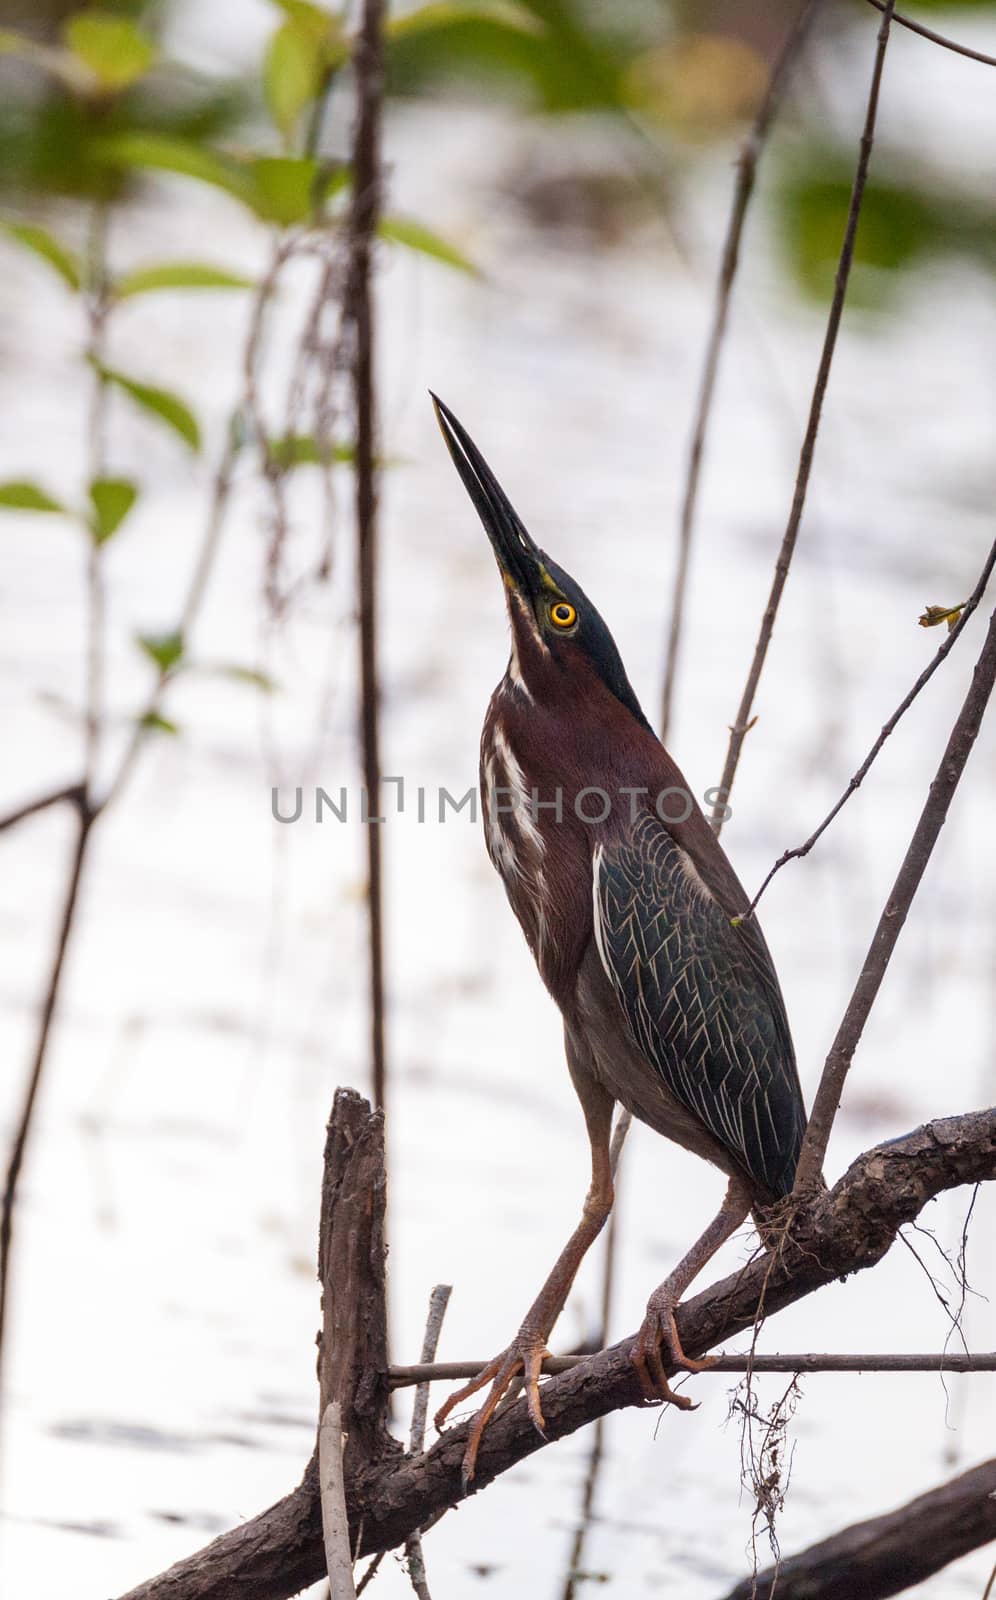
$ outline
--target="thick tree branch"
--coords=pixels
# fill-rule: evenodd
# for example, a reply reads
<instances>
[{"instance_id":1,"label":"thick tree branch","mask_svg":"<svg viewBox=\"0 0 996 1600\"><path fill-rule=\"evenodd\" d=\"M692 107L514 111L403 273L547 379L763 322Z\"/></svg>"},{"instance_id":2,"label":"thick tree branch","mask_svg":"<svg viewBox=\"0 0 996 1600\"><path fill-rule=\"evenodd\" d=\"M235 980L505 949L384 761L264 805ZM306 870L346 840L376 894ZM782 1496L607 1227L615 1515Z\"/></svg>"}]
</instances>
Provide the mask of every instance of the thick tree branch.
<instances>
[{"instance_id":1,"label":"thick tree branch","mask_svg":"<svg viewBox=\"0 0 996 1600\"><path fill-rule=\"evenodd\" d=\"M987 636L968 690L897 877L881 915L857 983L828 1054L814 1102L797 1169L794 1192L800 1193L819 1180L833 1123L851 1062L918 888L979 731L996 679L996 610L991 616Z\"/></svg>"},{"instance_id":2,"label":"thick tree branch","mask_svg":"<svg viewBox=\"0 0 996 1600\"><path fill-rule=\"evenodd\" d=\"M778 1566L737 1584L725 1600L802 1600L833 1600L842 1595L860 1596L862 1600L881 1600L909 1589L963 1555L996 1537L996 1459L988 1461L889 1513L853 1525L783 1561Z\"/></svg>"},{"instance_id":3,"label":"thick tree branch","mask_svg":"<svg viewBox=\"0 0 996 1600\"><path fill-rule=\"evenodd\" d=\"M371 1050L374 1103L383 1108L385 1096L385 1060L381 833L376 821L381 779L379 744L379 692L377 662L377 504L374 366L374 312L371 286L373 245L380 209L380 135L383 83L382 0L364 0L361 25L354 44L353 60L357 105L352 152L352 199L347 243L348 263L343 305L343 326L351 335L351 360L356 426L355 494L360 661L360 728L363 772L368 808L367 840Z\"/></svg>"},{"instance_id":4,"label":"thick tree branch","mask_svg":"<svg viewBox=\"0 0 996 1600\"><path fill-rule=\"evenodd\" d=\"M996 1107L988 1110L936 1121L862 1154L832 1191L819 1193L797 1216L778 1252L764 1254L683 1305L677 1318L684 1351L695 1357L753 1324L761 1304L767 1317L830 1282L878 1263L904 1224L911 1222L930 1199L948 1189L996 1177ZM226 1600L235 1591L246 1600L281 1600L323 1574L323 1552L316 1477L311 1465L302 1484L285 1500L129 1594L126 1600ZM402 1544L409 1533L463 1498L461 1463L470 1422L450 1428L428 1453L416 1456L368 1456L360 1470L346 1476L353 1547L366 1554ZM634 1335L547 1381L542 1394L549 1443L616 1409L641 1404L641 1391L630 1360ZM484 1436L473 1486L475 1492L519 1461L544 1447L521 1401L495 1417ZM386 1361L375 1381L387 1383Z\"/></svg>"},{"instance_id":5,"label":"thick tree branch","mask_svg":"<svg viewBox=\"0 0 996 1600\"><path fill-rule=\"evenodd\" d=\"M754 700L768 651L801 524L823 408L852 265L856 237L872 151L881 83L894 0L886 0L878 41L848 213L822 349L801 450L793 498L755 650L730 737L724 767L710 821L717 834L721 831L743 744L751 722Z\"/></svg>"}]
</instances>

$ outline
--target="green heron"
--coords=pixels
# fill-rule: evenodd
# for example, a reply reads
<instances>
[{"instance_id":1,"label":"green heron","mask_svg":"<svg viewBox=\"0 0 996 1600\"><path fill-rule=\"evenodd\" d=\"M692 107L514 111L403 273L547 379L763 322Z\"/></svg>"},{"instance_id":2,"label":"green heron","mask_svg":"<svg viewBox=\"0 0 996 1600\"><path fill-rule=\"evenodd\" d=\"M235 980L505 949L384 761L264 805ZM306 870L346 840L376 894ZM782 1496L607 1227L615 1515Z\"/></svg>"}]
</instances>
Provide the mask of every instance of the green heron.
<instances>
[{"instance_id":1,"label":"green heron","mask_svg":"<svg viewBox=\"0 0 996 1600\"><path fill-rule=\"evenodd\" d=\"M785 1008L772 960L741 884L684 779L641 711L606 623L575 581L534 543L473 440L449 409L432 396L447 448L490 539L503 581L511 627L511 659L486 713L481 744L481 789L487 848L543 979L563 1016L567 1063L588 1127L592 1175L581 1219L510 1345L440 1408L438 1427L457 1404L490 1384L489 1394L474 1420L464 1459L464 1481L472 1479L483 1430L508 1388L524 1373L529 1415L543 1432L538 1379L550 1335L584 1256L607 1220L613 1200L609 1131L616 1102L660 1133L718 1166L730 1180L719 1214L651 1297L631 1356L646 1397L690 1408L689 1399L670 1390L666 1365L697 1371L707 1364L684 1357L674 1312L689 1283L752 1212L764 1232L764 1214L792 1188L806 1117Z\"/></svg>"}]
</instances>

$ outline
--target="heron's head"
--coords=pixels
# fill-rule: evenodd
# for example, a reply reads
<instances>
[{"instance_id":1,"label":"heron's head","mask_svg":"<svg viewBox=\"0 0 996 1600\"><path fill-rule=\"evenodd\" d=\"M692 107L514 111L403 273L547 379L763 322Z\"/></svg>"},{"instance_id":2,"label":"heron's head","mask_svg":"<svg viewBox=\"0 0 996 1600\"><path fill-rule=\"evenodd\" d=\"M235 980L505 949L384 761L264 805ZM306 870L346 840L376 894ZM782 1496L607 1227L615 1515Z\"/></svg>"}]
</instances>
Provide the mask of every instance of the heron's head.
<instances>
[{"instance_id":1,"label":"heron's head","mask_svg":"<svg viewBox=\"0 0 996 1600\"><path fill-rule=\"evenodd\" d=\"M539 548L526 529L477 446L449 408L433 394L437 418L450 454L489 537L504 584L512 631L512 677L532 699L540 703L590 692L592 672L631 716L646 730L650 728L628 679L616 644L602 617L576 581Z\"/></svg>"}]
</instances>

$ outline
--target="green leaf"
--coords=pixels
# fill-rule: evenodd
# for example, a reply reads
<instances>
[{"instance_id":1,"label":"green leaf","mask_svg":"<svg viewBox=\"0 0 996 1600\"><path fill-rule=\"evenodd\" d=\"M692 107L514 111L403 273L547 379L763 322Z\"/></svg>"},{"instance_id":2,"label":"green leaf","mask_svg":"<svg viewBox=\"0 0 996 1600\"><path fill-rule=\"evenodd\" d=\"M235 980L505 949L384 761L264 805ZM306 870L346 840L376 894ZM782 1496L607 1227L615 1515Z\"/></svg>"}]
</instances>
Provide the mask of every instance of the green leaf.
<instances>
[{"instance_id":1,"label":"green leaf","mask_svg":"<svg viewBox=\"0 0 996 1600\"><path fill-rule=\"evenodd\" d=\"M0 228L11 238L48 263L71 289L78 290L81 285L81 270L78 257L48 231L39 225L4 220L0 222Z\"/></svg>"},{"instance_id":2,"label":"green leaf","mask_svg":"<svg viewBox=\"0 0 996 1600\"><path fill-rule=\"evenodd\" d=\"M263 157L242 161L189 140L150 134L129 134L95 142L94 149L108 161L121 166L163 170L193 178L225 191L255 212L262 220L285 227L310 219L318 202L348 186L349 170L345 167L330 168L312 159L288 157Z\"/></svg>"},{"instance_id":3,"label":"green leaf","mask_svg":"<svg viewBox=\"0 0 996 1600\"><path fill-rule=\"evenodd\" d=\"M115 294L119 299L159 290L182 289L245 289L254 286L251 278L207 264L192 262L171 262L158 264L134 270L120 279L115 286Z\"/></svg>"},{"instance_id":4,"label":"green leaf","mask_svg":"<svg viewBox=\"0 0 996 1600\"><path fill-rule=\"evenodd\" d=\"M249 166L254 190L253 207L261 218L280 226L290 226L304 221L311 217L321 196L320 164L313 159L289 157L267 158L255 158Z\"/></svg>"},{"instance_id":5,"label":"green leaf","mask_svg":"<svg viewBox=\"0 0 996 1600\"><path fill-rule=\"evenodd\" d=\"M458 3L454 0L436 0L415 10L389 19L385 24L384 33L387 40L405 39L466 23L490 22L529 35L541 35L544 31L543 21L524 5L515 4L510 0L481 0L481 4Z\"/></svg>"},{"instance_id":6,"label":"green leaf","mask_svg":"<svg viewBox=\"0 0 996 1600\"><path fill-rule=\"evenodd\" d=\"M178 736L181 730L178 724L154 710L150 710L137 719L138 726L144 730L172 736Z\"/></svg>"},{"instance_id":7,"label":"green leaf","mask_svg":"<svg viewBox=\"0 0 996 1600\"><path fill-rule=\"evenodd\" d=\"M286 17L301 28L312 33L317 37L323 37L332 30L341 29L341 22L339 18L309 0L273 0Z\"/></svg>"},{"instance_id":8,"label":"green leaf","mask_svg":"<svg viewBox=\"0 0 996 1600\"><path fill-rule=\"evenodd\" d=\"M162 634L138 634L135 639L139 646L156 665L164 676L181 661L185 649L183 634L176 629Z\"/></svg>"},{"instance_id":9,"label":"green leaf","mask_svg":"<svg viewBox=\"0 0 996 1600\"><path fill-rule=\"evenodd\" d=\"M88 490L93 512L89 523L96 543L100 546L115 533L130 511L138 496L138 488L131 480L113 477L104 477L92 480Z\"/></svg>"},{"instance_id":10,"label":"green leaf","mask_svg":"<svg viewBox=\"0 0 996 1600\"><path fill-rule=\"evenodd\" d=\"M110 90L124 89L143 77L155 59L156 49L154 42L127 18L89 11L70 16L64 30L64 39L72 53L88 67L103 88Z\"/></svg>"},{"instance_id":11,"label":"green leaf","mask_svg":"<svg viewBox=\"0 0 996 1600\"><path fill-rule=\"evenodd\" d=\"M222 663L208 668L206 670L235 682L257 689L263 693L270 694L277 692L280 687L273 678L261 671L237 664Z\"/></svg>"},{"instance_id":12,"label":"green leaf","mask_svg":"<svg viewBox=\"0 0 996 1600\"><path fill-rule=\"evenodd\" d=\"M268 446L269 458L284 471L299 465L310 464L320 465L327 459L333 463L351 463L355 458L355 448L351 445L341 443L333 445L327 458L323 454L316 439L309 435L284 435L270 440Z\"/></svg>"},{"instance_id":13,"label":"green leaf","mask_svg":"<svg viewBox=\"0 0 996 1600\"><path fill-rule=\"evenodd\" d=\"M426 255L441 263L474 276L479 275L477 266L456 247L417 221L398 217L383 217L379 223L377 231L380 237Z\"/></svg>"},{"instance_id":14,"label":"green leaf","mask_svg":"<svg viewBox=\"0 0 996 1600\"><path fill-rule=\"evenodd\" d=\"M132 133L94 142L94 151L115 165L161 170L196 179L226 192L250 208L254 208L255 194L253 180L246 165L194 140L149 133Z\"/></svg>"},{"instance_id":15,"label":"green leaf","mask_svg":"<svg viewBox=\"0 0 996 1600\"><path fill-rule=\"evenodd\" d=\"M350 42L342 14L332 13L308 0L273 0L291 24L313 44L317 51L319 64L323 74L338 68L348 60L350 52Z\"/></svg>"},{"instance_id":16,"label":"green leaf","mask_svg":"<svg viewBox=\"0 0 996 1600\"><path fill-rule=\"evenodd\" d=\"M323 66L320 40L312 30L288 20L273 35L267 48L263 68L263 87L267 105L274 122L287 140L291 139L303 110L318 94L321 83Z\"/></svg>"},{"instance_id":17,"label":"green leaf","mask_svg":"<svg viewBox=\"0 0 996 1600\"><path fill-rule=\"evenodd\" d=\"M100 366L99 371L104 381L116 386L129 396L139 407L155 416L170 428L196 453L200 449L201 439L199 424L193 412L183 400L171 391L139 381L115 369Z\"/></svg>"},{"instance_id":18,"label":"green leaf","mask_svg":"<svg viewBox=\"0 0 996 1600\"><path fill-rule=\"evenodd\" d=\"M66 514L66 507L40 487L32 482L20 480L8 480L0 483L0 509L20 510L44 513Z\"/></svg>"}]
</instances>

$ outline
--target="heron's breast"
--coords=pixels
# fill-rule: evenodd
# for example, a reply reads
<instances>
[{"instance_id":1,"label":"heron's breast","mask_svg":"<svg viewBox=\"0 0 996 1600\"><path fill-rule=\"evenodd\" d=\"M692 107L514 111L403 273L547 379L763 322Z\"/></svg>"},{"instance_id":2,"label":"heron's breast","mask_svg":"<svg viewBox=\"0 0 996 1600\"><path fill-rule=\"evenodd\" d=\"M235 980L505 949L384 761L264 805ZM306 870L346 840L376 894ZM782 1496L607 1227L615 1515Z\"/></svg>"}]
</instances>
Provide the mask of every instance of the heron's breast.
<instances>
[{"instance_id":1,"label":"heron's breast","mask_svg":"<svg viewBox=\"0 0 996 1600\"><path fill-rule=\"evenodd\" d=\"M547 843L540 824L530 782L504 728L500 715L493 715L486 721L481 748L481 794L486 846L492 862L501 877L513 909L521 923L536 960L542 967L542 955L547 934L546 917L547 880L546 870Z\"/></svg>"}]
</instances>

